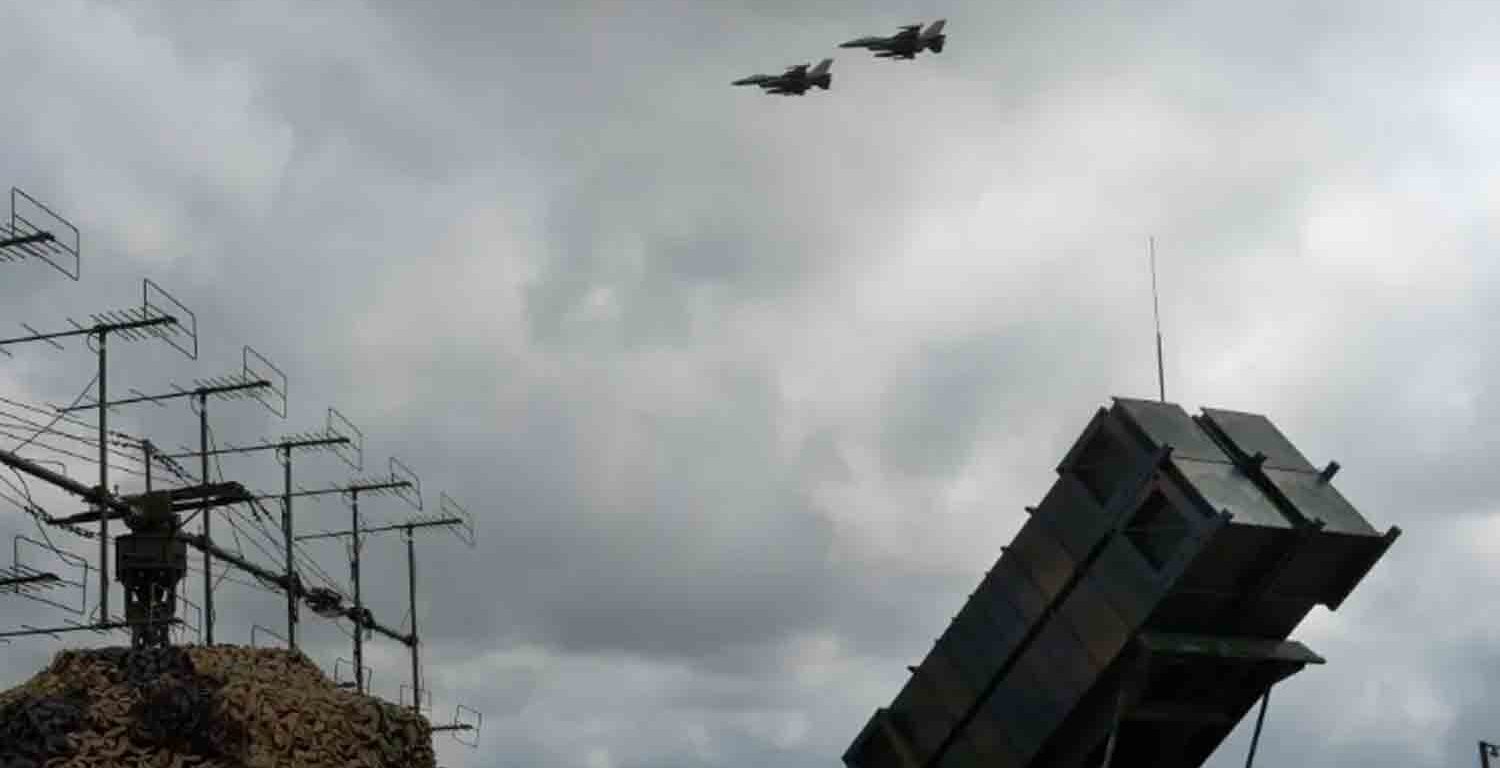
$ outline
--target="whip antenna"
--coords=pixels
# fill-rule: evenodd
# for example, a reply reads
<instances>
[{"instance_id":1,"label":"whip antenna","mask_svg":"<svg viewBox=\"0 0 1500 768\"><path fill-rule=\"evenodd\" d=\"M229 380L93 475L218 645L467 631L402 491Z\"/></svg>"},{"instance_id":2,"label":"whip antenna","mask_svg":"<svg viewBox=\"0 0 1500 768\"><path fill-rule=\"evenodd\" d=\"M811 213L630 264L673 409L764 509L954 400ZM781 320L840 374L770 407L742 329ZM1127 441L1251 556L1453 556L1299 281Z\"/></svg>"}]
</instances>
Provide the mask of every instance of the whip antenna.
<instances>
[{"instance_id":1,"label":"whip antenna","mask_svg":"<svg viewBox=\"0 0 1500 768\"><path fill-rule=\"evenodd\" d=\"M1156 253L1154 236L1150 236L1149 241L1149 247L1154 319L1156 338L1156 358L1158 371L1159 399L1165 403L1163 350L1156 271Z\"/></svg>"}]
</instances>

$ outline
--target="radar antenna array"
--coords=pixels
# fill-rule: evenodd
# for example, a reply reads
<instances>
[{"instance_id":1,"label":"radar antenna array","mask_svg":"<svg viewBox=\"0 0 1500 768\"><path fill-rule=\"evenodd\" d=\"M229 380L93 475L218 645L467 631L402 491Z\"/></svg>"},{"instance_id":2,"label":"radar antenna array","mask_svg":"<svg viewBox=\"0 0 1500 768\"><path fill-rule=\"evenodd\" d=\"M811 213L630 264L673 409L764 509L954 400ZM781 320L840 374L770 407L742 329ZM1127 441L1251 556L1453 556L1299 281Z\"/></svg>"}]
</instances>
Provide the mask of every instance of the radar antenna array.
<instances>
[{"instance_id":1,"label":"radar antenna array","mask_svg":"<svg viewBox=\"0 0 1500 768\"><path fill-rule=\"evenodd\" d=\"M8 569L0 569L0 588L8 589L11 593L65 612L73 616L83 617L87 611L87 577L89 565L86 559L22 534L13 537L12 564ZM77 606L70 600L64 601L67 595L77 592Z\"/></svg>"},{"instance_id":2,"label":"radar antenna array","mask_svg":"<svg viewBox=\"0 0 1500 768\"><path fill-rule=\"evenodd\" d=\"M41 428L25 442L42 449L39 436L95 442L54 426L63 418L73 427L94 428L69 413L97 411L98 482L85 484L68 476L66 465L20 456L19 449L0 450L0 465L43 481L91 505L87 512L55 518L29 499L5 498L38 521L98 542L98 563L22 534L14 538L11 564L0 568L0 596L19 596L65 612L62 626L0 631L0 645L15 637L129 630L135 647L164 646L196 632L199 643L214 645L213 563L247 573L259 584L287 593L289 630L283 635L261 624L251 624L251 646L277 641L297 649L297 607L304 601L319 615L353 622L354 658L336 660L333 677L339 685L365 692L374 670L364 665L362 638L378 633L409 646L413 680L398 690L398 700L422 712L433 710L433 694L422 685L416 595L415 532L445 527L470 548L476 542L473 516L444 492L434 510L425 511L420 477L403 462L391 456L385 475L356 477L343 484L311 490L292 484L293 452L332 452L356 474L364 472L364 433L335 408L327 408L324 428L245 444L211 444L207 423L208 400L255 400L280 419L289 415L286 373L253 347L242 346L240 369L232 374L193 379L191 387L168 383L169 391L152 394L127 386L128 398L109 398L108 341L162 341L192 361L201 353L196 314L150 278L142 280L140 305L89 313L80 321L68 316L62 329L47 331L22 323L25 334L0 339L0 355L11 357L10 346L40 342L62 351L66 342L80 337L98 359L94 400L46 410L8 400L39 415L22 417L4 413L2 427L26 433ZM34 197L13 186L8 218L0 218L0 264L37 259L77 282L81 275L81 240L78 228ZM408 556L410 633L401 633L377 622L362 600L360 579L361 537L391 531L404 532ZM213 508L249 503L256 508L256 521L267 519L259 500L277 497L283 504L284 568L280 573L244 557L244 551L217 546L208 534ZM161 453L151 441L109 430L109 416L117 407L138 403L162 407L172 399L186 399L200 421L199 447L176 454ZM316 564L303 563L332 588L305 586L297 572L296 539L347 536L350 542L353 606ZM210 482L210 457L273 451L284 468L283 493L259 496L236 482ZM353 510L350 530L295 538L291 506L295 498L341 495ZM361 497L395 496L415 512L396 524L366 527L360 516ZM110 483L110 455L144 465L145 492L124 495ZM453 732L456 740L477 747L482 714L460 704L452 721L433 730ZM201 607L175 585L190 569L185 558L188 546L203 553L204 598ZM113 539L126 600L124 615L110 612L110 547ZM182 530L182 513L203 512L202 536ZM175 476L165 489L153 490L151 469L160 466ZM187 470L176 461L195 457L201 462L196 485ZM110 535L109 521L124 521L130 530L116 538ZM77 527L98 523L97 532ZM92 606L91 588L100 594Z\"/></svg>"},{"instance_id":3,"label":"radar antenna array","mask_svg":"<svg viewBox=\"0 0 1500 768\"><path fill-rule=\"evenodd\" d=\"M74 281L78 281L81 273L79 230L71 223L19 188L12 187L10 193L10 213L8 225L0 221L0 262L17 262L32 258L39 259Z\"/></svg>"}]
</instances>

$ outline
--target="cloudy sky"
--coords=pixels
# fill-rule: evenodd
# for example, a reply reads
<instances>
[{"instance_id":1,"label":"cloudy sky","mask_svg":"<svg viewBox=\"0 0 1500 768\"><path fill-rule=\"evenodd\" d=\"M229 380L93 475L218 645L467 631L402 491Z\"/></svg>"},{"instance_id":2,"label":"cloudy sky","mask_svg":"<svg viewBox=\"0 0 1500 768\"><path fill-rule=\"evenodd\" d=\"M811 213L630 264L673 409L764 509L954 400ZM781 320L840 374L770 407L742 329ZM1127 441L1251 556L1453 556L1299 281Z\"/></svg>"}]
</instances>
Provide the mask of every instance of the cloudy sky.
<instances>
[{"instance_id":1,"label":"cloudy sky","mask_svg":"<svg viewBox=\"0 0 1500 768\"><path fill-rule=\"evenodd\" d=\"M447 766L828 766L899 686L1053 480L1052 468L1098 405L1156 392L1146 237L1158 238L1169 400L1269 414L1315 462L1340 461L1339 487L1379 529L1398 523L1407 534L1339 612L1315 611L1296 636L1331 660L1277 689L1259 759L1265 765L1445 766L1470 764L1477 738L1500 740L1500 630L1494 600L1500 553L1493 474L1497 357L1496 213L1500 211L1499 10L1482 2L852 2L410 3L377 1L0 3L0 186L17 185L70 217L83 232L83 279L75 284L39 263L0 264L1 336L139 302L142 277L157 281L197 312L202 355L191 363L161 343L111 345L110 392L150 391L236 370L246 343L274 359L291 380L285 423L249 402L211 405L216 443L317 428L334 405L367 434L367 474L394 454L418 471L429 506L446 490L480 521L475 550L438 531L418 541L426 663L440 720L461 703L485 713L481 750L438 741ZM0 364L0 395L30 403L69 403L90 385L94 358L76 344L19 348ZM835 49L838 41L940 16L950 19L945 53L898 64ZM762 97L729 80L834 54L834 89L799 99ZM368 543L366 591L379 620L401 624L406 574L399 540ZM221 586L218 640L248 644L254 626L281 627L276 600L230 580ZM117 428L174 448L197 439L190 412L179 404L120 409ZM41 637L0 646L0 686L22 682L65 644ZM337 626L309 620L308 653L329 671L352 653ZM396 699L407 668L398 647L373 644L374 693ZM223 474L274 491L281 471L268 456L224 459ZM299 532L348 525L346 506L330 501L299 505ZM305 456L295 469L308 488L348 479L334 457ZM3 623L61 624L66 612L8 597ZM309 543L308 552L338 581L348 573L339 545ZM0 503L0 534L40 536L23 513ZM1242 726L1209 765L1241 765L1249 735ZM398 499L363 504L371 520L403 519ZM92 466L64 456L69 472L93 482ZM78 504L33 488L56 513ZM53 532L57 543L85 553L91 543Z\"/></svg>"}]
</instances>

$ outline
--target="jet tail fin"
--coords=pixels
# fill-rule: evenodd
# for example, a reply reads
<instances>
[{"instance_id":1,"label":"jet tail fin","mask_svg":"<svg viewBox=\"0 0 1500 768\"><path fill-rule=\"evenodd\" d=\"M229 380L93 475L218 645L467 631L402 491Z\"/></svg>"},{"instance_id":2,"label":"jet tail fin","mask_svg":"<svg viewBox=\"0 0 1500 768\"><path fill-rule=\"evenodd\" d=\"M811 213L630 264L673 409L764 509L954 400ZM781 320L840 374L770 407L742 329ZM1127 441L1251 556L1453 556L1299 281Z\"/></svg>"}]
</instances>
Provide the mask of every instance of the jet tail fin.
<instances>
[{"instance_id":1,"label":"jet tail fin","mask_svg":"<svg viewBox=\"0 0 1500 768\"><path fill-rule=\"evenodd\" d=\"M834 59L829 58L821 61L812 70L808 72L808 77L819 77L828 74Z\"/></svg>"},{"instance_id":2,"label":"jet tail fin","mask_svg":"<svg viewBox=\"0 0 1500 768\"><path fill-rule=\"evenodd\" d=\"M931 38L941 34L946 23L946 19L939 19L931 24L922 34L922 38Z\"/></svg>"}]
</instances>

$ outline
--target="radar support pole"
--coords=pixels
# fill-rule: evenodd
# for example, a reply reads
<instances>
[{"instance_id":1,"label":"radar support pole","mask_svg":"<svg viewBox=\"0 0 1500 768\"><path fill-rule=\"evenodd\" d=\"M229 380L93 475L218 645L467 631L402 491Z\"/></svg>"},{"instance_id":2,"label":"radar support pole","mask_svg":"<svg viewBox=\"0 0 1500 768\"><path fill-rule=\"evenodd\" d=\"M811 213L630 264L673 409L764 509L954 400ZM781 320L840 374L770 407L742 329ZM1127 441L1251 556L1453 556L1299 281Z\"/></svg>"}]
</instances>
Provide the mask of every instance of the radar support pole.
<instances>
[{"instance_id":1,"label":"radar support pole","mask_svg":"<svg viewBox=\"0 0 1500 768\"><path fill-rule=\"evenodd\" d=\"M282 448L284 464L284 490L282 524L286 560L285 565L285 576L289 585L295 578L293 538L292 498L292 448L287 445ZM289 650L297 651L298 602L295 590L287 590L287 639Z\"/></svg>"},{"instance_id":2,"label":"radar support pole","mask_svg":"<svg viewBox=\"0 0 1500 768\"><path fill-rule=\"evenodd\" d=\"M1263 727L1271 689L1268 687L1262 698L1246 762L1246 768L1252 768L1257 750L1259 740Z\"/></svg>"},{"instance_id":3,"label":"radar support pole","mask_svg":"<svg viewBox=\"0 0 1500 768\"><path fill-rule=\"evenodd\" d=\"M98 389L99 469L99 493L104 496L109 494L108 480L107 381L107 353L106 349L107 331L98 332ZM101 503L99 507L100 519L99 551L100 591L100 611L99 622L108 623L110 619L109 609L108 528L108 508Z\"/></svg>"},{"instance_id":4,"label":"radar support pole","mask_svg":"<svg viewBox=\"0 0 1500 768\"><path fill-rule=\"evenodd\" d=\"M359 489L356 487L351 490L352 521L351 536L352 546L351 569L355 615L361 617L355 621L354 636L354 671L357 693L364 694L363 651L363 633L365 629L363 619L363 606L361 594L360 569L360 525L358 501Z\"/></svg>"},{"instance_id":5,"label":"radar support pole","mask_svg":"<svg viewBox=\"0 0 1500 768\"><path fill-rule=\"evenodd\" d=\"M338 531L330 531L298 537L298 540L351 537L357 540L361 536L393 532L405 534L408 565L408 597L411 626L409 634L394 637L388 632L381 633L408 646L412 673L413 709L420 712L423 692L421 673L419 622L417 614L416 585L415 531L419 529L445 527L455 532L464 543L472 547L474 541L472 516L446 494L442 494L440 511L434 515L419 516L400 523ZM364 615L357 568L355 564L355 607L348 612L353 616ZM355 649L356 659L362 660L362 641L357 628ZM359 485L350 487L351 496L356 489L380 489L380 485ZM395 480L386 487L410 486L415 484L406 481ZM356 546L350 563L357 562L359 551ZM356 666L356 684L364 671ZM356 619L358 628L373 626ZM403 684L401 693L403 702L406 688Z\"/></svg>"},{"instance_id":6,"label":"radar support pole","mask_svg":"<svg viewBox=\"0 0 1500 768\"><path fill-rule=\"evenodd\" d=\"M409 582L409 607L411 618L411 640L410 647L413 687L413 710L420 712L421 704L421 685L419 651L418 621L415 596L416 592L416 583L414 545L414 528L408 525L405 529L408 560Z\"/></svg>"},{"instance_id":7,"label":"radar support pole","mask_svg":"<svg viewBox=\"0 0 1500 768\"><path fill-rule=\"evenodd\" d=\"M208 549L203 550L204 606L205 646L214 646L214 609L212 589L212 555ZM198 393L201 459L201 482L206 487L210 484L207 409L207 393ZM202 536L205 542L211 542L211 510L205 508L202 512Z\"/></svg>"},{"instance_id":8,"label":"radar support pole","mask_svg":"<svg viewBox=\"0 0 1500 768\"><path fill-rule=\"evenodd\" d=\"M1113 758L1116 747L1121 720L1123 715L1125 695L1125 689L1123 684L1118 692L1109 735L1105 748L1102 764L1102 768L1113 768Z\"/></svg>"}]
</instances>

